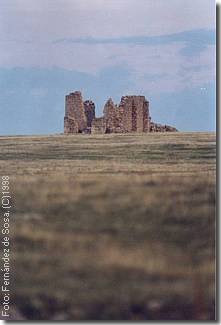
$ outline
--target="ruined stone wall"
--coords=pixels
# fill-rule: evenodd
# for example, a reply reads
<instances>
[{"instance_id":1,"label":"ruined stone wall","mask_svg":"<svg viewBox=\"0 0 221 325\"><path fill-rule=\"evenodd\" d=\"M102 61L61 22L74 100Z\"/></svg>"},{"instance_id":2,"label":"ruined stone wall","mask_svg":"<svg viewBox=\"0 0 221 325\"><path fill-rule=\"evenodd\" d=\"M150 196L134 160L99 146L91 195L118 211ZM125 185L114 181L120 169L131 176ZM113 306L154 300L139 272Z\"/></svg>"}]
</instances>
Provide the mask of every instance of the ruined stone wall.
<instances>
[{"instance_id":1,"label":"ruined stone wall","mask_svg":"<svg viewBox=\"0 0 221 325\"><path fill-rule=\"evenodd\" d=\"M132 132L132 103L131 96L123 96L119 105L120 114L121 120L122 132L126 133L128 132Z\"/></svg>"},{"instance_id":2,"label":"ruined stone wall","mask_svg":"<svg viewBox=\"0 0 221 325\"><path fill-rule=\"evenodd\" d=\"M150 125L151 119L149 111L149 102L145 100L143 104L143 132L149 132L150 130Z\"/></svg>"},{"instance_id":3,"label":"ruined stone wall","mask_svg":"<svg viewBox=\"0 0 221 325\"><path fill-rule=\"evenodd\" d=\"M64 117L64 132L65 134L78 133L79 131L78 124L75 120L75 119L70 118L66 117Z\"/></svg>"},{"instance_id":4,"label":"ruined stone wall","mask_svg":"<svg viewBox=\"0 0 221 325\"><path fill-rule=\"evenodd\" d=\"M118 123L117 122L117 118L116 107L113 102L111 98L109 98L104 107L104 112L103 110L104 116L106 127L106 133L111 133L116 132L116 128Z\"/></svg>"},{"instance_id":5,"label":"ruined stone wall","mask_svg":"<svg viewBox=\"0 0 221 325\"><path fill-rule=\"evenodd\" d=\"M84 105L82 97L81 92L77 91L66 96L65 107L65 117L69 119L70 120L74 120L75 122L78 126L78 132L81 132L87 128L87 120L86 115L84 109ZM68 121L66 118L66 128L68 128L67 123L68 125Z\"/></svg>"},{"instance_id":6,"label":"ruined stone wall","mask_svg":"<svg viewBox=\"0 0 221 325\"><path fill-rule=\"evenodd\" d=\"M146 100L144 96L123 96L120 103L119 108L120 113L121 117L121 122L122 132L148 132L149 128L149 104Z\"/></svg>"},{"instance_id":7,"label":"ruined stone wall","mask_svg":"<svg viewBox=\"0 0 221 325\"><path fill-rule=\"evenodd\" d=\"M97 118L95 116L95 104L90 100L83 101L81 93L77 91L66 96L65 106L64 133L122 133L135 132L139 133L146 132L174 132L178 130L170 126L158 124L151 121L149 110L149 103L144 96L122 96L119 106L115 105L111 98L105 104L103 113L104 113L103 117Z\"/></svg>"},{"instance_id":8,"label":"ruined stone wall","mask_svg":"<svg viewBox=\"0 0 221 325\"><path fill-rule=\"evenodd\" d=\"M133 101L134 105L136 109L136 127L135 131L139 133L144 132L144 119L145 101L146 101L144 96L134 96Z\"/></svg>"},{"instance_id":9,"label":"ruined stone wall","mask_svg":"<svg viewBox=\"0 0 221 325\"><path fill-rule=\"evenodd\" d=\"M104 117L99 117L101 118L95 118L92 122L91 133L94 134L105 134L106 132L106 122Z\"/></svg>"},{"instance_id":10,"label":"ruined stone wall","mask_svg":"<svg viewBox=\"0 0 221 325\"><path fill-rule=\"evenodd\" d=\"M151 122L150 125L150 132L177 132L177 129L173 127L167 125L163 125L158 123Z\"/></svg>"}]
</instances>

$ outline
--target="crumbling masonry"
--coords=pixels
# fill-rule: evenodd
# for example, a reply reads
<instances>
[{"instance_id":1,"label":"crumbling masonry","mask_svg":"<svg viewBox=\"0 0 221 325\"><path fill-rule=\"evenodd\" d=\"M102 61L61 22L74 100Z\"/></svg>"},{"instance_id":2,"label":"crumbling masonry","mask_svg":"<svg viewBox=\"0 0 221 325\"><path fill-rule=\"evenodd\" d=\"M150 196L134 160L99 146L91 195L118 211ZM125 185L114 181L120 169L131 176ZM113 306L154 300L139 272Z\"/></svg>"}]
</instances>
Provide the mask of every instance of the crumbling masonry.
<instances>
[{"instance_id":1,"label":"crumbling masonry","mask_svg":"<svg viewBox=\"0 0 221 325\"><path fill-rule=\"evenodd\" d=\"M178 130L172 126L157 124L151 121L149 110L149 103L144 96L123 96L119 105L114 104L111 98L105 104L103 113L104 113L103 117L95 118L95 104L90 100L83 101L81 92L77 91L66 96L65 105L64 130L64 134L81 133L103 134L108 133L126 133L135 132L139 133L146 132L174 132Z\"/></svg>"}]
</instances>

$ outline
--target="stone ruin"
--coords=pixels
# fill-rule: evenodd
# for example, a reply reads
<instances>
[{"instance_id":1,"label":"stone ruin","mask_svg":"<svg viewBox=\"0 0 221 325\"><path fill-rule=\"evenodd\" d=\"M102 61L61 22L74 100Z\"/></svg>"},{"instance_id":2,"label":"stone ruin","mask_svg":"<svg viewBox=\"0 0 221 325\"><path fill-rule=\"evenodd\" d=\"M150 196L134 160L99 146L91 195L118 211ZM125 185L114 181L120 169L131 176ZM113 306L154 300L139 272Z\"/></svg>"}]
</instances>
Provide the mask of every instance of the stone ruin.
<instances>
[{"instance_id":1,"label":"stone ruin","mask_svg":"<svg viewBox=\"0 0 221 325\"><path fill-rule=\"evenodd\" d=\"M135 132L139 133L146 132L177 132L176 128L166 125L162 125L151 121L149 109L149 103L144 96L123 96L119 105L114 104L114 103L110 97L104 106L103 117L95 117L95 104L90 100L83 101L83 99L80 91L76 91L66 95L65 102L64 133L66 134L81 133L96 134L119 133L128 133Z\"/></svg>"}]
</instances>

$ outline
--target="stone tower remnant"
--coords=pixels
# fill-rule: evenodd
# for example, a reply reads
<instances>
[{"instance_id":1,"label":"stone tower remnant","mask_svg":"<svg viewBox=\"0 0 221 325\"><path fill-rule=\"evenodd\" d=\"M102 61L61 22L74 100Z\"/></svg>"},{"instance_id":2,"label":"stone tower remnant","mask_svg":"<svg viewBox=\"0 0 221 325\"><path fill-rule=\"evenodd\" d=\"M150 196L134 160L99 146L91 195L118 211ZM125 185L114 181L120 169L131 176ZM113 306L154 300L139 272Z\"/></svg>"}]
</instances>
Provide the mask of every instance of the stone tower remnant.
<instances>
[{"instance_id":1,"label":"stone tower remnant","mask_svg":"<svg viewBox=\"0 0 221 325\"><path fill-rule=\"evenodd\" d=\"M115 105L112 99L110 97L104 106L103 117L95 118L95 104L90 100L83 101L81 92L77 91L66 96L65 101L64 134L81 133L91 133L95 134L116 133L129 133L134 132L138 133L149 132L175 132L178 130L172 126L158 124L151 121L149 109L149 103L144 96L124 96L122 97L119 105Z\"/></svg>"}]
</instances>

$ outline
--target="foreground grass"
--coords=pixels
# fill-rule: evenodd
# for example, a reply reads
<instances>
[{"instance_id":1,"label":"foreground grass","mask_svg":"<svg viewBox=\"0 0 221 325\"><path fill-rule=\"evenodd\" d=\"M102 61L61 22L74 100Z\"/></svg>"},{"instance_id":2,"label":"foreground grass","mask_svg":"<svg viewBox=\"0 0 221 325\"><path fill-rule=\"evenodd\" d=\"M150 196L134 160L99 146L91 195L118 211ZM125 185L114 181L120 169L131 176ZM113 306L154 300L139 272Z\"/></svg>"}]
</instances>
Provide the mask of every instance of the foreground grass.
<instances>
[{"instance_id":1,"label":"foreground grass","mask_svg":"<svg viewBox=\"0 0 221 325\"><path fill-rule=\"evenodd\" d=\"M214 275L215 199L215 135L211 133L173 133L167 134L86 136L10 137L0 137L0 148L1 152L0 169L2 175L6 173L10 175L14 202L14 211L11 223L11 237L13 244L14 282L12 291L14 307L19 317L27 319L169 319L214 319Z\"/></svg>"}]
</instances>

